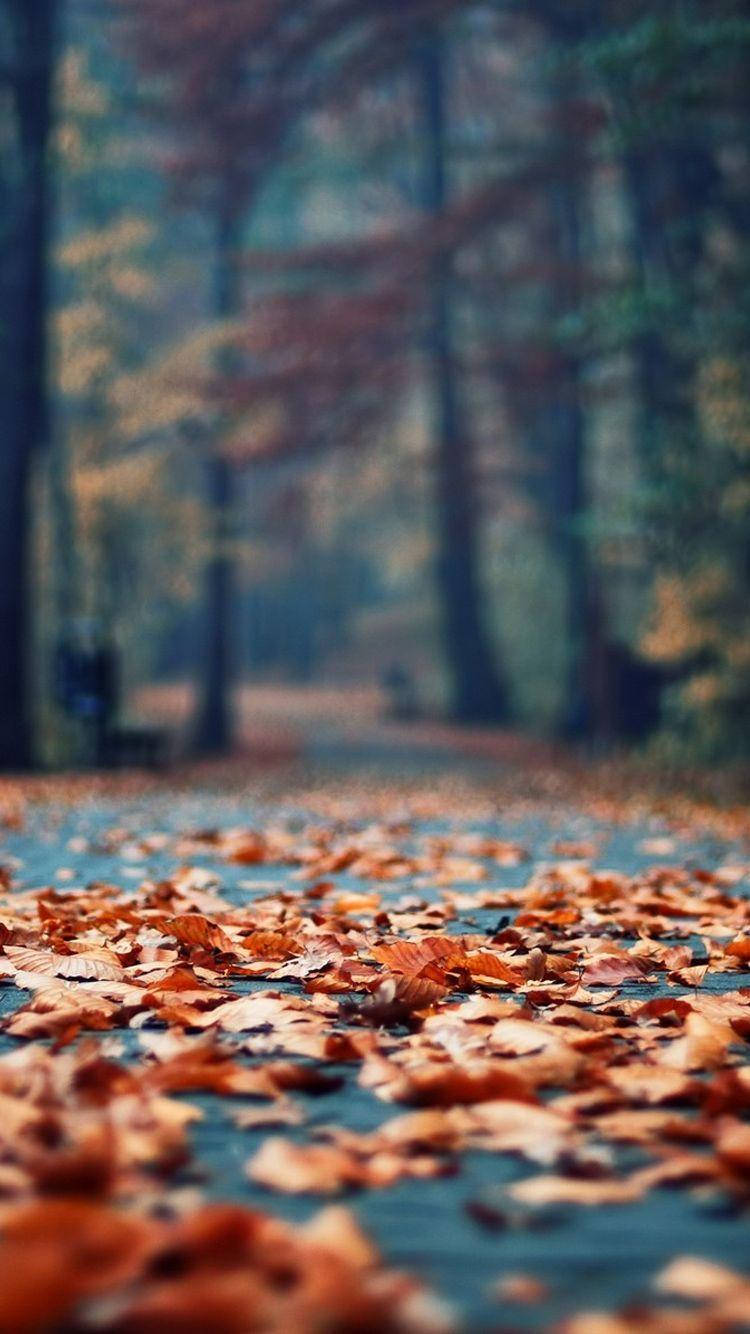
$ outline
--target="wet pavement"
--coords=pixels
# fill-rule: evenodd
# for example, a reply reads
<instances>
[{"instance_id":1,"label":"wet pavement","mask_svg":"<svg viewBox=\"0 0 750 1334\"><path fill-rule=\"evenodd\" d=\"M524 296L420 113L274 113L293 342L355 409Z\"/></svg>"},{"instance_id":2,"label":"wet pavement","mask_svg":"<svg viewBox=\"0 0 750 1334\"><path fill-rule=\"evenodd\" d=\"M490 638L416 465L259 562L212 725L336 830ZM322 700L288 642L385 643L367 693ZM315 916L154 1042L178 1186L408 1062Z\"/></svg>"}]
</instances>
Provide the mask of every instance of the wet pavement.
<instances>
[{"instance_id":1,"label":"wet pavement","mask_svg":"<svg viewBox=\"0 0 750 1334\"><path fill-rule=\"evenodd\" d=\"M651 1278L676 1255L698 1255L742 1268L750 1261L750 1227L709 1194L700 1199L680 1191L658 1190L637 1203L598 1208L557 1207L508 1224L498 1210L495 1228L476 1222L471 1209L479 1201L489 1222L505 1184L529 1172L511 1155L475 1153L462 1156L455 1175L353 1194L345 1199L391 1264L419 1273L445 1298L465 1325L474 1330L541 1328L574 1310L613 1308L648 1297ZM144 879L164 879L179 863L172 837L191 829L253 827L282 822L300 830L311 816L295 802L267 806L212 793L160 793L129 801L86 800L74 807L48 805L30 808L24 829L6 831L0 849L0 863L11 868L18 888L57 887L61 892L96 879L132 889ZM512 868L493 865L483 886L521 886L541 863L560 859L554 848L562 840L598 844L591 864L633 874L653 864L692 864L710 869L747 862L747 850L714 837L672 838L657 819L647 824L608 826L572 809L549 818L533 813L509 820L503 814L414 819L411 837L459 829L510 839L526 847L532 859ZM195 1158L180 1182L213 1198L237 1200L292 1219L306 1218L320 1206L319 1198L279 1196L250 1183L242 1169L268 1132L237 1129L222 1098L190 1094L186 1100L202 1108L203 1118L192 1130ZM303 1126L283 1132L306 1140L314 1126L332 1122L361 1132L373 1129L394 1111L356 1084L356 1068L340 1066L343 1087L322 1095L299 1095L309 1117ZM219 860L209 850L189 862L204 866L230 901L244 904L272 888L298 888L287 865L236 866ZM499 1304L487 1290L501 1276L519 1272L536 1276L546 1284L549 1296L534 1306ZM0 1010L8 1014L29 996L6 983L0 989ZM478 930L497 918L497 910L458 920L447 929ZM102 1040L120 1043L126 1052L137 1050L133 1033L116 1031ZM750 985L750 975L735 972L714 982L732 988ZM344 872L337 877L337 887L362 889L362 882ZM412 892L407 879L382 888L385 894ZM13 1047L16 1040L0 1036L0 1051Z\"/></svg>"}]
</instances>

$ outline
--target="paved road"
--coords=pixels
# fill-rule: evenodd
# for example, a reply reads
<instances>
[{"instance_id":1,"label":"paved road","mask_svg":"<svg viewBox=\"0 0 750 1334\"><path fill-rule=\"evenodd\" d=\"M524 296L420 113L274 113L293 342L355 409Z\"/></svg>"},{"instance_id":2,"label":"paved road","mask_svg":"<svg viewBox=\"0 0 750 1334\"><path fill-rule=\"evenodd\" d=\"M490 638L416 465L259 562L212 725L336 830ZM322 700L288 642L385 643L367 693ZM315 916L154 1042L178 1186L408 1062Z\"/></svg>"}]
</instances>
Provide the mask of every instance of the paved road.
<instances>
[{"instance_id":1,"label":"paved road","mask_svg":"<svg viewBox=\"0 0 750 1334\"><path fill-rule=\"evenodd\" d=\"M352 1196L350 1203L391 1262L422 1273L457 1310L470 1329L539 1328L573 1310L611 1308L646 1295L651 1276L676 1254L697 1254L743 1266L750 1255L748 1223L720 1212L714 1199L699 1205L683 1192L657 1191L641 1203L595 1210L566 1208L544 1214L534 1226L487 1231L466 1214L467 1201L493 1202L503 1184L522 1174L522 1167L510 1157L475 1153L464 1158L456 1177L401 1184L391 1189ZM53 806L31 810L25 829L7 832L0 847L0 862L13 865L21 887L58 886L61 890L97 878L131 887L143 877L162 877L176 865L169 848L140 855L136 837L154 831L179 831L210 826L255 825L280 816L302 822L305 812L288 807L270 812L223 796L195 793L189 796L164 793L124 804L89 800L73 810ZM556 840L598 838L601 848L594 863L631 873L659 859L641 845L664 834L658 825L605 828L584 815L572 814L549 821L534 815L511 821L499 816L466 821L466 827L518 840L531 852L533 863L501 871L493 865L491 884L521 885L539 860L549 860ZM292 1218L303 1218L316 1210L319 1200L273 1196L246 1181L241 1168L262 1141L262 1132L238 1131L217 1098L189 1096L203 1107L205 1118L194 1131L196 1156L207 1172L200 1186L212 1197L237 1199ZM332 1122L363 1131L376 1127L390 1110L356 1085L356 1071L341 1067L346 1082L340 1091L308 1099L309 1121L300 1133L306 1137L310 1124ZM549 1284L549 1297L540 1306L503 1308L487 1296L488 1283L504 1274L519 1271L535 1274ZM691 860L711 868L747 857L747 852L713 838L681 841L676 850L662 854L665 861ZM228 898L248 902L248 868L219 864L208 855L198 860L216 874ZM134 835L112 853L102 836L115 825ZM265 880L288 884L288 867L250 868ZM6 1013L27 996L6 985L0 992L0 1005ZM416 821L415 832L444 828L445 821ZM750 982L734 973L732 987ZM195 1182L195 1171L186 1171L185 1183ZM340 884L360 888L343 875ZM13 1043L3 1038L0 1051Z\"/></svg>"}]
</instances>

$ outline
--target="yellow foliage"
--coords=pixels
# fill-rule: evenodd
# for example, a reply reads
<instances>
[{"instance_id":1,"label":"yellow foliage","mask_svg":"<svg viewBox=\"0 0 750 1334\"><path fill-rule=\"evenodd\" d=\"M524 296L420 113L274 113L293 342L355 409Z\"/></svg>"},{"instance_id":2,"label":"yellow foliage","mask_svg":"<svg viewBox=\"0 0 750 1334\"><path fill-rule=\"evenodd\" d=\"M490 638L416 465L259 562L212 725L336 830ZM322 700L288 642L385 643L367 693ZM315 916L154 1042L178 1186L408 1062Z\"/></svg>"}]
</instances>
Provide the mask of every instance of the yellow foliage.
<instances>
[{"instance_id":1,"label":"yellow foliage","mask_svg":"<svg viewBox=\"0 0 750 1334\"><path fill-rule=\"evenodd\" d=\"M717 703L724 695L722 677L716 672L705 672L692 677L682 689L683 700L692 707L702 709L709 708Z\"/></svg>"},{"instance_id":2,"label":"yellow foliage","mask_svg":"<svg viewBox=\"0 0 750 1334\"><path fill-rule=\"evenodd\" d=\"M705 610L709 609L712 603L723 597L730 591L731 583L729 574L725 566L717 560L709 563L705 563L697 570L692 573L687 582L688 596L695 607Z\"/></svg>"},{"instance_id":3,"label":"yellow foliage","mask_svg":"<svg viewBox=\"0 0 750 1334\"><path fill-rule=\"evenodd\" d=\"M695 615L689 590L685 580L675 575L659 575L654 587L652 616L640 644L642 655L652 660L666 662L678 662L703 647L706 640L705 629Z\"/></svg>"},{"instance_id":4,"label":"yellow foliage","mask_svg":"<svg viewBox=\"0 0 750 1334\"><path fill-rule=\"evenodd\" d=\"M747 393L747 378L745 370L738 362L715 356L701 367L698 390L700 408L704 432L716 443L726 445L739 455L750 455L750 399Z\"/></svg>"},{"instance_id":5,"label":"yellow foliage","mask_svg":"<svg viewBox=\"0 0 750 1334\"><path fill-rule=\"evenodd\" d=\"M105 114L109 106L109 99L105 87L91 76L87 68L87 57L84 51L79 48L70 48L64 54L59 64L57 74L57 99L63 115L98 118Z\"/></svg>"},{"instance_id":6,"label":"yellow foliage","mask_svg":"<svg viewBox=\"0 0 750 1334\"><path fill-rule=\"evenodd\" d=\"M69 226L54 256L73 295L49 319L54 346L53 364L60 392L73 398L65 417L64 457L79 558L74 595L81 610L118 624L134 655L149 637L149 625L162 614L165 601L186 601L195 596L196 573L205 558L205 516L199 498L189 493L192 478L190 456L169 449L163 437L145 449L140 437L195 415L202 405L195 383L211 365L197 338L193 353L164 358L164 364L137 374L123 374L123 368L142 361L147 348L140 345L144 323L134 315L167 290L147 251L159 225L107 200L107 180L117 167L143 158L143 141L115 126L115 110L103 86L90 76L86 56L75 48L62 58L58 72L55 148L66 168L61 177L65 215L87 219L77 235ZM124 441L118 426L130 416L140 429ZM105 211L98 226L90 224L98 203ZM100 184L96 174L104 168L108 175Z\"/></svg>"},{"instance_id":7,"label":"yellow foliage","mask_svg":"<svg viewBox=\"0 0 750 1334\"><path fill-rule=\"evenodd\" d=\"M141 303L149 300L153 297L155 290L155 283L150 273L132 264L112 265L108 268L107 277L111 289L120 297L137 303Z\"/></svg>"},{"instance_id":8,"label":"yellow foliage","mask_svg":"<svg viewBox=\"0 0 750 1334\"><path fill-rule=\"evenodd\" d=\"M703 564L688 576L662 575L656 581L651 621L640 645L645 656L665 662L688 662L692 654L702 653L701 666L680 687L673 702L681 728L696 729L704 744L711 745L731 727L736 701L746 698L750 681L750 614L739 594L731 569L718 561Z\"/></svg>"},{"instance_id":9,"label":"yellow foliage","mask_svg":"<svg viewBox=\"0 0 750 1334\"><path fill-rule=\"evenodd\" d=\"M219 351L231 346L242 327L240 323L228 321L199 331L168 352L160 361L139 372L119 376L113 381L108 394L108 401L115 414L118 434L124 439L135 439L154 432L172 429L203 417L207 411L203 386L212 368L212 360Z\"/></svg>"},{"instance_id":10,"label":"yellow foliage","mask_svg":"<svg viewBox=\"0 0 750 1334\"><path fill-rule=\"evenodd\" d=\"M174 490L172 472L175 459L162 449L141 450L137 454L107 459L93 458L93 432L79 441L82 452L89 454L89 461L79 460L72 479L79 530L90 552L100 552L110 539L107 535L121 522L138 527L138 541L132 546L152 596L155 591L154 580L161 594L184 603L194 596L196 571L205 554L204 514L197 499ZM98 561L93 559L90 574L95 578Z\"/></svg>"},{"instance_id":11,"label":"yellow foliage","mask_svg":"<svg viewBox=\"0 0 750 1334\"><path fill-rule=\"evenodd\" d=\"M139 452L138 454L101 462L97 465L77 468L73 479L77 502L82 511L93 508L106 500L114 499L126 506L141 503L151 497L158 486L162 469L162 460L155 455Z\"/></svg>"},{"instance_id":12,"label":"yellow foliage","mask_svg":"<svg viewBox=\"0 0 750 1334\"><path fill-rule=\"evenodd\" d=\"M108 332L106 311L96 300L86 299L53 312L51 333L55 348L54 363L59 391L66 395L79 396L88 393L106 373L112 362L113 354Z\"/></svg>"},{"instance_id":13,"label":"yellow foliage","mask_svg":"<svg viewBox=\"0 0 750 1334\"><path fill-rule=\"evenodd\" d=\"M240 418L225 435L222 441L222 454L233 461L240 463L253 457L266 454L272 450L284 428L285 419L282 405L277 401L272 400L267 403L257 405L251 413L243 414Z\"/></svg>"},{"instance_id":14,"label":"yellow foliage","mask_svg":"<svg viewBox=\"0 0 750 1334\"><path fill-rule=\"evenodd\" d=\"M58 250L57 258L62 265L72 268L77 268L97 264L147 244L154 236L154 226L136 215L124 215L105 227L86 231L61 246Z\"/></svg>"},{"instance_id":15,"label":"yellow foliage","mask_svg":"<svg viewBox=\"0 0 750 1334\"><path fill-rule=\"evenodd\" d=\"M75 340L80 340L99 335L106 321L105 311L99 303L91 299L85 299L53 311L52 328L53 336L64 345Z\"/></svg>"},{"instance_id":16,"label":"yellow foliage","mask_svg":"<svg viewBox=\"0 0 750 1334\"><path fill-rule=\"evenodd\" d=\"M57 126L54 137L54 146L56 153L64 162L68 169L79 170L86 164L86 152L84 139L79 126L71 122L64 122Z\"/></svg>"},{"instance_id":17,"label":"yellow foliage","mask_svg":"<svg viewBox=\"0 0 750 1334\"><path fill-rule=\"evenodd\" d=\"M81 347L62 348L58 360L58 381L60 390L67 395L80 395L90 390L95 383L106 371L111 362L111 352L106 346L100 344Z\"/></svg>"},{"instance_id":18,"label":"yellow foliage","mask_svg":"<svg viewBox=\"0 0 750 1334\"><path fill-rule=\"evenodd\" d=\"M99 123L110 109L110 100L104 85L92 78L88 71L86 55L79 48L70 48L58 63L56 94L56 122L53 139L53 148L68 172L85 172L94 166L97 156L96 142L88 122Z\"/></svg>"}]
</instances>

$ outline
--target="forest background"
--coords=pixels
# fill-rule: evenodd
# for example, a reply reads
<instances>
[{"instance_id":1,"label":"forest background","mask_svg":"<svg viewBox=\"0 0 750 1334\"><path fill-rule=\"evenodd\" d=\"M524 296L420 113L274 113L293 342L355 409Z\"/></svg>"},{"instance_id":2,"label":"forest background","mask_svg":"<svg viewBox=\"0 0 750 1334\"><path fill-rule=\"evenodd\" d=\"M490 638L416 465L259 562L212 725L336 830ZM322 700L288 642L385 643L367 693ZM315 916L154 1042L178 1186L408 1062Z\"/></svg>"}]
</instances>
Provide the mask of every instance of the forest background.
<instances>
[{"instance_id":1,"label":"forest background","mask_svg":"<svg viewBox=\"0 0 750 1334\"><path fill-rule=\"evenodd\" d=\"M85 641L115 656L119 724L180 700L185 740L202 753L225 751L237 737L238 693L265 683L334 689L344 711L362 688L376 690L384 708L610 747L630 743L687 763L746 755L750 731L750 245L750 21L740 0L492 0L33 0L0 0L0 625L0 765L74 764L86 759L86 724L59 687L60 652Z\"/></svg>"}]
</instances>

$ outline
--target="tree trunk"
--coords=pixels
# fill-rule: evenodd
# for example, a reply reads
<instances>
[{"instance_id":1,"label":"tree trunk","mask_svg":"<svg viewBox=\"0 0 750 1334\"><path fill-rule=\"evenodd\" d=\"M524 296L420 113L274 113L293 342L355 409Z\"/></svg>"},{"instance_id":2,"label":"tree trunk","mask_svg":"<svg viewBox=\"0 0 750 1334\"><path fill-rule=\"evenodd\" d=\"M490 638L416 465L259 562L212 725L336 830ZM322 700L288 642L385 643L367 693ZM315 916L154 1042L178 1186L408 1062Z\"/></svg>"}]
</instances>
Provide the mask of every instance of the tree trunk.
<instances>
[{"instance_id":1,"label":"tree trunk","mask_svg":"<svg viewBox=\"0 0 750 1334\"><path fill-rule=\"evenodd\" d=\"M451 685L451 712L456 719L466 722L501 722L508 717L508 691L483 618L479 566L477 515L473 470L474 459L459 397L453 347L449 259L439 254L432 266L429 281L429 329L428 342L436 432L434 460L436 479L437 534L436 578L441 604L444 640ZM425 123L425 202L427 213L438 220L446 204L446 157L443 56L440 36L434 33L420 50L420 74Z\"/></svg>"},{"instance_id":2,"label":"tree trunk","mask_svg":"<svg viewBox=\"0 0 750 1334\"><path fill-rule=\"evenodd\" d=\"M565 736L599 745L612 741L617 729L616 680L612 668L601 583L584 526L589 508L586 474L587 453L586 422L581 399L581 359L575 348L561 346L554 351L547 407L550 494L549 507L556 548L563 567L567 602L567 631L570 654L561 731ZM552 101L551 114L558 173L546 189L550 256L557 276L552 280L550 312L556 323L580 309L581 223L586 177L575 126L571 121L571 111L581 93L575 70L562 63L552 76L550 91ZM581 34L564 19L562 25L551 24L553 40L567 46Z\"/></svg>"},{"instance_id":3,"label":"tree trunk","mask_svg":"<svg viewBox=\"0 0 750 1334\"><path fill-rule=\"evenodd\" d=\"M0 658L0 766L16 768L26 767L32 759L29 648L29 489L34 451L46 441L48 422L46 373L47 253L49 210L47 154L51 118L54 0L13 0L7 10L14 46L11 76L17 120L18 189L15 193L1 277L3 303L8 316L1 331L3 372L2 399L3 429L0 444L0 629L3 637Z\"/></svg>"},{"instance_id":4,"label":"tree trunk","mask_svg":"<svg viewBox=\"0 0 750 1334\"><path fill-rule=\"evenodd\" d=\"M597 572L594 568L584 527L587 505L585 478L585 428L579 399L578 366L564 358L557 389L559 396L555 405L556 433L551 452L551 487L556 547L563 565L567 602L567 629L570 654L561 731L566 737L601 744L612 741L616 728L615 681L610 669L603 605Z\"/></svg>"},{"instance_id":5,"label":"tree trunk","mask_svg":"<svg viewBox=\"0 0 750 1334\"><path fill-rule=\"evenodd\" d=\"M195 739L195 749L201 754L218 754L227 751L231 744L231 659L230 640L232 620L233 580L231 562L226 551L227 532L232 488L231 468L218 451L205 462L206 500L210 510L212 548L205 571L204 634L200 709Z\"/></svg>"},{"instance_id":6,"label":"tree trunk","mask_svg":"<svg viewBox=\"0 0 750 1334\"><path fill-rule=\"evenodd\" d=\"M567 623L570 654L562 729L565 735L599 744L611 741L616 728L615 681L607 666L609 656L599 576L593 562L585 527L588 505L586 478L587 443L585 418L581 402L581 367L578 355L560 350L553 376L552 399L553 437L550 443L551 501L556 546L563 565L567 599ZM553 309L558 318L578 309L577 277L580 266L580 202L582 183L576 172L572 145L565 140L561 145L561 178L552 188L551 208L554 260L561 276L554 282Z\"/></svg>"},{"instance_id":7,"label":"tree trunk","mask_svg":"<svg viewBox=\"0 0 750 1334\"><path fill-rule=\"evenodd\" d=\"M204 618L199 708L193 746L199 754L222 754L230 748L232 739L231 689L232 685L232 622L234 581L232 563L228 550L229 529L233 495L233 477L231 465L221 452L221 422L205 462L205 496L210 518L211 550L205 571ZM215 298L215 317L223 321L236 314L240 304L235 254L239 238L239 221L234 210L231 187L225 184L218 222ZM226 354L220 361L220 368L229 369Z\"/></svg>"}]
</instances>

